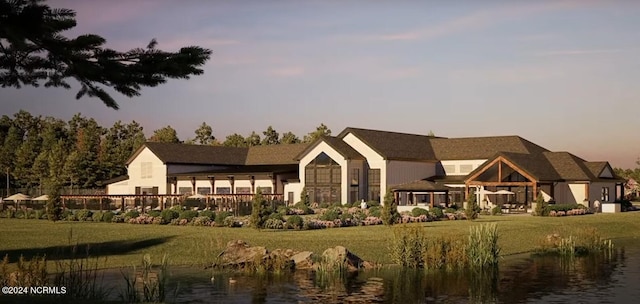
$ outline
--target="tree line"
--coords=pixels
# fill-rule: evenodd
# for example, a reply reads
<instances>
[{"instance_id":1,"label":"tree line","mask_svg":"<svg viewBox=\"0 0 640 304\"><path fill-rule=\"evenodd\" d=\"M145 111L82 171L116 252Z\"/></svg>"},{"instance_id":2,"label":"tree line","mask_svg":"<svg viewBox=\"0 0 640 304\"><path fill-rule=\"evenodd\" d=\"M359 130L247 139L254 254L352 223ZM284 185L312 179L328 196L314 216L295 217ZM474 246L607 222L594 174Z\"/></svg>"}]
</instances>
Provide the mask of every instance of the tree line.
<instances>
[{"instance_id":1,"label":"tree line","mask_svg":"<svg viewBox=\"0 0 640 304\"><path fill-rule=\"evenodd\" d=\"M176 130L169 126L155 130L149 138L145 137L143 128L136 120L128 123L117 121L110 127L102 127L95 119L76 114L68 121L52 117L35 116L26 111L22 110L12 116L3 115L0 119L0 168L7 177L0 179L1 189L6 189L8 179L10 188L24 188L45 190L52 187L93 188L104 186L103 181L127 174L125 161L146 141L164 142L239 147L310 142L323 135L331 135L331 131L326 125L322 124L301 139L291 132L280 134L270 125L261 135L254 131L246 137L236 133L230 135L223 141L217 140L210 125L204 122L196 129L194 138L182 141L178 138Z\"/></svg>"}]
</instances>

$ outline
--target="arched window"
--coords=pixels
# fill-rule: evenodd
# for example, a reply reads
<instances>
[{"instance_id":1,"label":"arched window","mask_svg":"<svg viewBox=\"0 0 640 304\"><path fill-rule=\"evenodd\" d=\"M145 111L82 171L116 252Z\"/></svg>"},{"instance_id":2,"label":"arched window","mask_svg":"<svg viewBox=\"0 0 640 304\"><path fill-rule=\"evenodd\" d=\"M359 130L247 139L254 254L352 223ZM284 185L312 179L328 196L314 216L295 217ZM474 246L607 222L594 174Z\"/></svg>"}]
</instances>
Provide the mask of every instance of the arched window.
<instances>
[{"instance_id":1,"label":"arched window","mask_svg":"<svg viewBox=\"0 0 640 304\"><path fill-rule=\"evenodd\" d=\"M322 203L340 203L341 175L341 168L339 164L329 157L326 153L322 152L305 167L305 186L311 202Z\"/></svg>"}]
</instances>

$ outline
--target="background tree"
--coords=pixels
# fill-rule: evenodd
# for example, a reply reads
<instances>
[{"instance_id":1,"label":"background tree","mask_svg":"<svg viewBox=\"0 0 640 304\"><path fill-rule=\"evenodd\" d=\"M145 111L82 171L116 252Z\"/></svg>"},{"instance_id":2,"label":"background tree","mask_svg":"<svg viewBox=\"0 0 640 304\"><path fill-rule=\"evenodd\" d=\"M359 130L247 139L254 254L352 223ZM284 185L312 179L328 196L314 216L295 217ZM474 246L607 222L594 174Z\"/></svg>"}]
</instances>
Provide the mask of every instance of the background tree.
<instances>
[{"instance_id":1,"label":"background tree","mask_svg":"<svg viewBox=\"0 0 640 304\"><path fill-rule=\"evenodd\" d=\"M223 146L232 147L246 147L247 145L244 137L238 133L234 133L234 134L227 136L224 142L223 141Z\"/></svg>"},{"instance_id":2,"label":"background tree","mask_svg":"<svg viewBox=\"0 0 640 304\"><path fill-rule=\"evenodd\" d=\"M300 140L294 133L290 132L287 132L283 134L280 142L282 143L280 144L294 144L302 142Z\"/></svg>"},{"instance_id":3,"label":"background tree","mask_svg":"<svg viewBox=\"0 0 640 304\"><path fill-rule=\"evenodd\" d=\"M251 224L253 228L259 229L263 228L264 224L271 212L268 207L268 203L267 202L262 195L260 189L254 196L252 203Z\"/></svg>"},{"instance_id":4,"label":"background tree","mask_svg":"<svg viewBox=\"0 0 640 304\"><path fill-rule=\"evenodd\" d=\"M212 144L215 140L215 138L212 134L212 127L207 124L204 121L199 127L199 128L195 130L196 137L195 138L195 142L201 145L207 145Z\"/></svg>"},{"instance_id":5,"label":"background tree","mask_svg":"<svg viewBox=\"0 0 640 304\"><path fill-rule=\"evenodd\" d=\"M254 131L252 131L252 133L245 139L247 147L248 146L256 146L260 145L261 141L261 139L259 135Z\"/></svg>"},{"instance_id":6,"label":"background tree","mask_svg":"<svg viewBox=\"0 0 640 304\"><path fill-rule=\"evenodd\" d=\"M177 143L181 142L180 141L177 136L177 133L175 129L173 129L170 125L159 129L155 130L153 134L149 139L149 141L154 142Z\"/></svg>"},{"instance_id":7,"label":"background tree","mask_svg":"<svg viewBox=\"0 0 640 304\"><path fill-rule=\"evenodd\" d=\"M107 130L101 143L99 160L103 171L103 180L109 179L126 174L126 162L131 155L145 142L145 138L142 127L138 123L134 121L128 124L124 124L118 120L111 128Z\"/></svg>"},{"instance_id":8,"label":"background tree","mask_svg":"<svg viewBox=\"0 0 640 304\"><path fill-rule=\"evenodd\" d=\"M395 200L394 195L389 189L384 198L384 203L383 208L381 214L381 219L385 225L393 225L397 222L400 217L400 215L397 210L397 203Z\"/></svg>"},{"instance_id":9,"label":"background tree","mask_svg":"<svg viewBox=\"0 0 640 304\"><path fill-rule=\"evenodd\" d=\"M199 75L204 72L201 68L210 57L211 51L197 46L182 47L178 52L167 52L156 49L157 42L154 38L145 49L137 48L124 52L103 47L107 40L95 34L87 34L72 38L64 37L62 33L76 27L75 12L69 9L52 9L41 0L0 0L0 59L0 84L4 87L20 88L24 85L37 87L43 83L45 87L56 87L71 88L66 79L71 78L79 82L81 87L76 96L77 100L85 95L99 98L108 107L118 109L118 104L103 87L110 88L128 97L139 96L142 87L154 87L165 82L169 79L189 79L191 75Z\"/></svg>"},{"instance_id":10,"label":"background tree","mask_svg":"<svg viewBox=\"0 0 640 304\"><path fill-rule=\"evenodd\" d=\"M271 126L269 126L266 131L262 132L264 136L263 140L262 141L262 145L273 145L280 144L279 133Z\"/></svg>"},{"instance_id":11,"label":"background tree","mask_svg":"<svg viewBox=\"0 0 640 304\"><path fill-rule=\"evenodd\" d=\"M303 142L308 143L312 142L319 138L323 136L330 136L331 134L331 130L323 123L321 123L321 125L317 127L315 131L310 133L309 134L304 136L304 138Z\"/></svg>"}]
</instances>

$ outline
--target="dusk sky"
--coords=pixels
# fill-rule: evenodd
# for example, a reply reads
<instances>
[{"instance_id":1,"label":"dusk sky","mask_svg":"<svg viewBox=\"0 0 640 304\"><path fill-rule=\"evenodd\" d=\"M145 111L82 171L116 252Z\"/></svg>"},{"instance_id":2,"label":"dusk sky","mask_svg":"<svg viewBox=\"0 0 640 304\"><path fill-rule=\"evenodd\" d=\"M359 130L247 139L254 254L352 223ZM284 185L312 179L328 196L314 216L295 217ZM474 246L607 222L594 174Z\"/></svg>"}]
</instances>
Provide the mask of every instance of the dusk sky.
<instances>
[{"instance_id":1,"label":"dusk sky","mask_svg":"<svg viewBox=\"0 0 640 304\"><path fill-rule=\"evenodd\" d=\"M78 26L66 36L92 33L106 37L108 47L123 50L146 46L152 38L158 39L158 49L175 51L183 46L196 45L212 49L212 59L204 66L205 74L188 80L170 80L167 84L143 90L141 97L131 99L114 93L121 109L116 111L106 107L97 98L74 99L79 87L75 82L72 90L36 88L0 88L1 114L11 115L23 108L35 115L52 116L68 120L78 111L109 128L116 120L141 122L147 135L166 125L174 127L182 140L195 137L194 130L204 121L213 127L214 135L220 140L235 132L247 135L254 131L261 133L271 124L280 134L291 131L301 137L323 122L336 134L347 126L412 133L427 134L431 129L437 136L456 137L518 135L554 151L568 151L590 161L609 160L614 167L633 167L640 154L639 120L640 112L640 1L491 1L487 0L423 1L125 1L119 0L91 1L62 0L47 2L51 6L76 10Z\"/></svg>"}]
</instances>

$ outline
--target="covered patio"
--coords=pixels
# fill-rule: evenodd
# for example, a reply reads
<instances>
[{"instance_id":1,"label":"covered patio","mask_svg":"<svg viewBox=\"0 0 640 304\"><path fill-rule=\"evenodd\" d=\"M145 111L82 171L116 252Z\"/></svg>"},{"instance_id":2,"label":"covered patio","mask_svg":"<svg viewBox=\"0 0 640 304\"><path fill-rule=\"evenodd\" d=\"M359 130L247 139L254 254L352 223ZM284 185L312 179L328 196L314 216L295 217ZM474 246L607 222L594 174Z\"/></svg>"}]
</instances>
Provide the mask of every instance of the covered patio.
<instances>
[{"instance_id":1,"label":"covered patio","mask_svg":"<svg viewBox=\"0 0 640 304\"><path fill-rule=\"evenodd\" d=\"M417 180L391 187L391 189L398 204L400 210L402 206L419 206L432 208L436 206L443 206L448 207L449 203L449 195L450 187L427 180Z\"/></svg>"}]
</instances>

